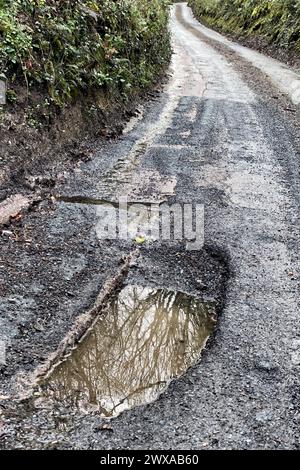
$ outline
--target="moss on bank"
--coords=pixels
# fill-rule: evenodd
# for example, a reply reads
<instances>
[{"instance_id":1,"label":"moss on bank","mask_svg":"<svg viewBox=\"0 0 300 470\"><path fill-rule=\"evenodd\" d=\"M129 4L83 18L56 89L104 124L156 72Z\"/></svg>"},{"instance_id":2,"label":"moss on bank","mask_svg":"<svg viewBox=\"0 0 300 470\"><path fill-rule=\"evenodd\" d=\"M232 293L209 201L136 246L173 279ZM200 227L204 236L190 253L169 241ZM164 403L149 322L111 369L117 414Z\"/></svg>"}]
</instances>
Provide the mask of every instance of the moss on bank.
<instances>
[{"instance_id":1,"label":"moss on bank","mask_svg":"<svg viewBox=\"0 0 300 470\"><path fill-rule=\"evenodd\" d=\"M0 199L19 188L23 191L26 187L26 174L56 173L73 166L74 162L89 155L89 143L93 137L109 138L119 134L125 121L135 113L137 102L147 94L147 90L160 78L168 64L171 54L170 38L168 26L169 1L164 0L0 0L0 79L6 83L6 105L0 105Z\"/></svg>"},{"instance_id":2,"label":"moss on bank","mask_svg":"<svg viewBox=\"0 0 300 470\"><path fill-rule=\"evenodd\" d=\"M29 94L33 90L42 90L45 100L60 107L76 98L79 93L87 93L99 89L112 91L126 101L132 90L144 88L155 79L170 57L170 45L168 27L168 2L164 0L95 0L89 1L73 0L0 0L0 79L8 81L8 100L12 101L16 98L14 88L14 83L23 83Z\"/></svg>"},{"instance_id":3,"label":"moss on bank","mask_svg":"<svg viewBox=\"0 0 300 470\"><path fill-rule=\"evenodd\" d=\"M281 47L300 52L300 0L189 0L189 5L193 10L197 18L210 26L215 27L225 32L238 34L247 36L256 35L262 36L270 43L275 43Z\"/></svg>"}]
</instances>

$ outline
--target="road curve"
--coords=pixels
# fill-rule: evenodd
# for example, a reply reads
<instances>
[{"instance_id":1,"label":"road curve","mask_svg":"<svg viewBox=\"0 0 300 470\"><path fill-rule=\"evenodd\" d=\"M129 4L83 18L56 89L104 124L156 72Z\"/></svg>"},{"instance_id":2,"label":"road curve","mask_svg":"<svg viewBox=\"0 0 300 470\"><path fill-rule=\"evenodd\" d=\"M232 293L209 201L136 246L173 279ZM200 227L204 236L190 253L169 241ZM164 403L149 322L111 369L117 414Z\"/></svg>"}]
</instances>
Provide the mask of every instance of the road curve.
<instances>
[{"instance_id":1,"label":"road curve","mask_svg":"<svg viewBox=\"0 0 300 470\"><path fill-rule=\"evenodd\" d=\"M172 25L175 55L175 73L185 73L183 91L173 115L172 125L159 141L178 145L178 149L152 150L153 159L159 171L177 177L176 200L204 202L206 209L206 241L224 249L229 254L232 277L229 281L226 304L214 343L199 365L195 367L154 404L124 415L115 424L115 436L105 444L141 448L189 449L210 448L232 449L255 448L264 449L299 447L299 390L300 342L298 294L299 290L298 220L299 208L299 131L286 110L292 107L281 93L294 93L294 85L287 89L289 72L285 66L245 48L242 55L226 39L222 41L193 18L186 4L174 6ZM280 70L286 73L286 89L282 90ZM269 68L270 81L265 73L270 61L274 66Z\"/></svg>"},{"instance_id":2,"label":"road curve","mask_svg":"<svg viewBox=\"0 0 300 470\"><path fill-rule=\"evenodd\" d=\"M173 6L171 20L174 53L171 80L162 96L121 140L114 143L84 168L85 186L79 184L77 176L70 182L69 191L91 191L99 197L116 197L126 190L127 194L158 201L167 196L178 202L195 202L205 205L205 242L224 252L229 260L230 273L225 304L214 340L200 362L177 381L154 403L124 413L112 422L113 433L96 433L92 430L97 418L91 415L78 418L68 436L68 445L74 448L110 449L114 448L145 449L293 449L299 447L300 359L299 290L299 149L300 137L296 94L298 76L280 63L236 45L200 25L194 18L185 3ZM59 439L58 431L48 429L44 419L40 436L41 448L48 441ZM294 82L289 88L282 80L282 72ZM30 445L23 431L22 446Z\"/></svg>"}]
</instances>

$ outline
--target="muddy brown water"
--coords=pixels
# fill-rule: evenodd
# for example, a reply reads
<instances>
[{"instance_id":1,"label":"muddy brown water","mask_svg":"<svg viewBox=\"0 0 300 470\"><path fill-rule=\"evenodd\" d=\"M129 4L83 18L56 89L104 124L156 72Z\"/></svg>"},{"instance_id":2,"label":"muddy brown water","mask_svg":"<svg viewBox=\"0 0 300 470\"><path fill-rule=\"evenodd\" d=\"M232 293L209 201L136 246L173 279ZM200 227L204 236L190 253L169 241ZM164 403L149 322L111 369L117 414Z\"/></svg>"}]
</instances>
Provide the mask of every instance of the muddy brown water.
<instances>
[{"instance_id":1,"label":"muddy brown water","mask_svg":"<svg viewBox=\"0 0 300 470\"><path fill-rule=\"evenodd\" d=\"M101 317L91 332L73 353L55 369L43 388L47 400L52 403L58 402L68 404L86 412L97 411L104 417L112 417L135 406L154 401L167 386L171 379L181 375L200 358L201 352L214 329L216 320L214 303L202 303L199 299L180 292L130 285L122 290L117 298L112 301L105 315Z\"/></svg>"}]
</instances>

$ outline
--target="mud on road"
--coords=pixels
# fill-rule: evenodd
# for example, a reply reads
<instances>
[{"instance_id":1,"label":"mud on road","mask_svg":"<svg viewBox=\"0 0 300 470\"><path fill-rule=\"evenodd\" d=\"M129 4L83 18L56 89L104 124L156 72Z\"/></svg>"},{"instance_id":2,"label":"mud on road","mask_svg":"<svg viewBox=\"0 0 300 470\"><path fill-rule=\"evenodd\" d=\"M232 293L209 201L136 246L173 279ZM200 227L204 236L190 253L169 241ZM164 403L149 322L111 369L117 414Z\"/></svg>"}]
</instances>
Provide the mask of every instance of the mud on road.
<instances>
[{"instance_id":1,"label":"mud on road","mask_svg":"<svg viewBox=\"0 0 300 470\"><path fill-rule=\"evenodd\" d=\"M0 443L3 448L182 449L267 449L299 447L300 343L298 296L299 292L299 111L289 98L287 83L282 90L281 66L277 64L270 68L277 73L266 76L265 67L269 58L249 59L226 40L217 39L194 20L186 4L173 6L171 23L174 49L171 79L164 92L127 131L122 137L95 150L90 161L84 162L68 178L57 183L51 194L58 197L43 200L21 219L16 220L1 239L1 333L8 342L7 365L1 368L1 414ZM182 243L147 243L140 248L140 254L122 283L177 290L196 296L205 302L216 302L219 317L216 331L200 361L177 380L172 381L168 388L155 402L125 412L111 422L108 433L98 412L82 413L62 403L51 411L36 407L34 397L20 402L5 399L25 388L29 376L59 345L81 314L92 308L107 279L113 279L123 266L125 257L135 249L132 241L101 241L96 237L97 211L95 201L105 200L116 201L124 195L133 201L205 204L205 246L201 251L189 252Z\"/></svg>"}]
</instances>

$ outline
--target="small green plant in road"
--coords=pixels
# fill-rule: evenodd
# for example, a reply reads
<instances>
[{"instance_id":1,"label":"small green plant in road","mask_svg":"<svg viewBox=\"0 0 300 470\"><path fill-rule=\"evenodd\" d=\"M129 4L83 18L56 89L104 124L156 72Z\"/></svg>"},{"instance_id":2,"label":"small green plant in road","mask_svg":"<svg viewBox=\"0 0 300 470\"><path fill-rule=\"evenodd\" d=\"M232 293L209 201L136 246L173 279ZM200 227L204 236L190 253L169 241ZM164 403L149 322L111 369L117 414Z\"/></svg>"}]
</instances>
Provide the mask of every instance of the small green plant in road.
<instances>
[{"instance_id":1,"label":"small green plant in road","mask_svg":"<svg viewBox=\"0 0 300 470\"><path fill-rule=\"evenodd\" d=\"M137 236L134 240L137 245L141 245L145 243L146 241L146 240L145 236L141 235L142 236Z\"/></svg>"}]
</instances>

